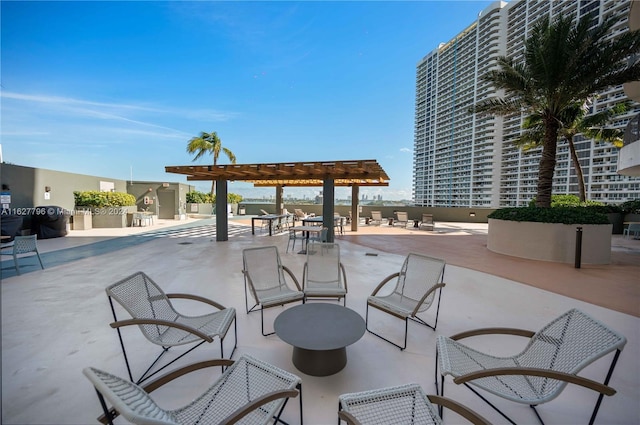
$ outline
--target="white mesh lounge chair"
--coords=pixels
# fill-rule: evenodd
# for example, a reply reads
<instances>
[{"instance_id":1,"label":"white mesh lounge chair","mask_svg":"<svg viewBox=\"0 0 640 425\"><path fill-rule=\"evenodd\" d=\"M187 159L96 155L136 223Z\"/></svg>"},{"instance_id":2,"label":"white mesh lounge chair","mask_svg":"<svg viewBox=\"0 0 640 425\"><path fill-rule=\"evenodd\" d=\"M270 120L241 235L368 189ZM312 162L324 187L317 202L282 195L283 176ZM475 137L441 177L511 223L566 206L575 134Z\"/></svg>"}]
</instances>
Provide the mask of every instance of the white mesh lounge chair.
<instances>
[{"instance_id":1,"label":"white mesh lounge chair","mask_svg":"<svg viewBox=\"0 0 640 425\"><path fill-rule=\"evenodd\" d=\"M444 391L444 375L453 376L455 384L463 384L486 402L510 422L516 424L472 387L479 388L511 401L530 405L541 423L543 422L534 406L556 399L569 382L600 392L589 423L593 423L604 395L613 395L616 391L607 386L620 353L626 342L625 338L579 310L572 309L552 321L537 332L506 328L488 328L465 332L452 337L438 336L436 366L440 368L441 380L440 384L441 396ZM462 338L488 334L507 334L527 337L531 340L521 353L508 357L499 357L484 353L458 342ZM612 351L616 351L603 384L576 375L584 368Z\"/></svg>"},{"instance_id":2,"label":"white mesh lounge chair","mask_svg":"<svg viewBox=\"0 0 640 425\"><path fill-rule=\"evenodd\" d=\"M2 253L2 255L10 255L12 256L17 275L21 274L19 263L19 260L27 256L36 256L42 269L45 269L37 247L37 235L30 235L26 236L15 236L14 240L3 246L3 249L7 251Z\"/></svg>"},{"instance_id":3,"label":"white mesh lounge chair","mask_svg":"<svg viewBox=\"0 0 640 425\"><path fill-rule=\"evenodd\" d=\"M406 258L400 271L386 277L374 290L367 300L366 321L368 331L403 350L406 348L407 340L408 323L409 319L429 327L435 330L437 323L442 289L445 285L443 282L445 265L445 261L440 259L430 257L414 253L409 253ZM369 329L369 310L370 306L401 319L405 321L404 345L400 345L374 332ZM434 326L429 325L417 315L429 309L436 299L436 290L438 294ZM395 277L395 286L392 292L387 295L377 295L390 281L391 283Z\"/></svg>"},{"instance_id":4,"label":"white mesh lounge chair","mask_svg":"<svg viewBox=\"0 0 640 425\"><path fill-rule=\"evenodd\" d=\"M265 333L264 328L264 309L298 301L304 302L304 295L299 283L291 271L281 263L280 257L276 246L265 246L267 247L249 248L243 250L243 270L245 289L245 304L247 314L255 310L259 305L261 314L261 332L265 336L271 335L275 332ZM249 290L256 304L249 309L248 295ZM291 288L285 276L285 272L293 282L295 289Z\"/></svg>"},{"instance_id":5,"label":"white mesh lounge chair","mask_svg":"<svg viewBox=\"0 0 640 425\"><path fill-rule=\"evenodd\" d=\"M189 294L167 294L148 276L142 272L138 272L106 288L107 293L114 319L110 326L117 330L130 379L134 381L120 328L133 325L139 326L144 336L152 343L162 347L162 351L136 382L140 383L146 380L206 342L212 343L215 337L220 338L221 357L225 357L223 342L232 323L234 323L235 342L230 358L237 345L237 327L234 308L227 308L216 302L203 297ZM171 303L170 298L187 299L205 303L216 309L213 313L197 316L188 316L178 313ZM158 361L172 347L186 344L196 344L187 351L152 372ZM131 315L131 319L118 320L113 300L117 301Z\"/></svg>"},{"instance_id":6,"label":"white mesh lounge chair","mask_svg":"<svg viewBox=\"0 0 640 425\"><path fill-rule=\"evenodd\" d=\"M338 244L334 243L320 243L314 242L307 245L306 260L303 270L303 290L306 301L310 298L336 298L337 300L344 299L344 304L346 307L347 283L346 273L340 258L340 248Z\"/></svg>"},{"instance_id":7,"label":"white mesh lounge chair","mask_svg":"<svg viewBox=\"0 0 640 425\"><path fill-rule=\"evenodd\" d=\"M474 412L453 400L434 395L426 395L420 385L412 383L404 385L365 391L356 393L344 394L339 397L339 421L344 420L350 425L389 425L393 424L404 425L417 424L415 425L443 424L442 420L435 405L446 407L475 425L489 425L489 422Z\"/></svg>"},{"instance_id":8,"label":"white mesh lounge chair","mask_svg":"<svg viewBox=\"0 0 640 425\"><path fill-rule=\"evenodd\" d=\"M434 214L422 214L422 219L419 224L419 228L422 229L433 231L435 226L433 215Z\"/></svg>"},{"instance_id":9,"label":"white mesh lounge chair","mask_svg":"<svg viewBox=\"0 0 640 425\"><path fill-rule=\"evenodd\" d=\"M105 415L99 418L100 422L112 424L115 418L121 415L133 424L165 424L169 425L206 424L230 424L234 423L259 425L277 422L289 398L298 396L301 391L301 382L299 377L248 355L243 355L237 361L223 359L206 361L187 366L165 375L148 384L143 388L131 382L108 373L91 367L86 368L82 371L95 387ZM149 394L167 383L188 373L212 366L226 366L224 373L201 395L189 404L174 410L166 410L159 406ZM302 401L300 397L300 422L302 425ZM107 402L114 406L109 409Z\"/></svg>"},{"instance_id":10,"label":"white mesh lounge chair","mask_svg":"<svg viewBox=\"0 0 640 425\"><path fill-rule=\"evenodd\" d=\"M294 225L296 221L298 221L303 220L311 216L300 209L294 209L294 215L293 220L294 218Z\"/></svg>"},{"instance_id":11,"label":"white mesh lounge chair","mask_svg":"<svg viewBox=\"0 0 640 425\"><path fill-rule=\"evenodd\" d=\"M394 220L393 225L401 225L399 226L407 227L409 221L408 217L408 213L405 211L397 211L396 214L396 220Z\"/></svg>"},{"instance_id":12,"label":"white mesh lounge chair","mask_svg":"<svg viewBox=\"0 0 640 425\"><path fill-rule=\"evenodd\" d=\"M369 224L378 225L378 226L381 225L383 219L382 216L382 212L380 211L371 211L371 218L369 222Z\"/></svg>"}]
</instances>

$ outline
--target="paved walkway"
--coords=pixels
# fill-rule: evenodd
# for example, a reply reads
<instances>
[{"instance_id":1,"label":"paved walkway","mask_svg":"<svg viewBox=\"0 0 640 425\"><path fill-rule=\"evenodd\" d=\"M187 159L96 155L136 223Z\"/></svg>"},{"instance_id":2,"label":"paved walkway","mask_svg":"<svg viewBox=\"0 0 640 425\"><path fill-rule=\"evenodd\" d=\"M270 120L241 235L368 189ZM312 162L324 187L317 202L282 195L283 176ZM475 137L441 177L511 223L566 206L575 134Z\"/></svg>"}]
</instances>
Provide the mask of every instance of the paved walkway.
<instances>
[{"instance_id":1,"label":"paved walkway","mask_svg":"<svg viewBox=\"0 0 640 425\"><path fill-rule=\"evenodd\" d=\"M620 235L612 235L611 263L607 265L594 265L582 264L580 268L575 268L573 264L566 264L524 259L495 253L487 249L487 224L451 223L438 223L435 232L385 227L364 226L357 232L349 232L340 238L360 245L378 249L382 251L405 255L410 251L420 252L445 259L448 263L495 275L597 305L640 317L640 240L625 239Z\"/></svg>"},{"instance_id":2,"label":"paved walkway","mask_svg":"<svg viewBox=\"0 0 640 425\"><path fill-rule=\"evenodd\" d=\"M26 266L24 275L3 278L1 288L2 342L2 424L94 424L100 409L95 393L81 372L83 367L94 366L125 377L126 370L116 332L108 325L114 320L104 290L108 285L142 269L167 292L196 293L236 309L238 347L234 357L248 353L300 376L303 382L304 421L309 425L336 424L337 404L339 394L414 382L434 394L435 341L439 335L451 335L477 327L507 326L534 330L571 308L581 309L629 338L610 383L619 393L604 399L596 423L636 425L640 422L640 318L455 264L461 259L474 260L478 254L459 254L474 237L482 238L485 230L461 223L439 224L437 229L448 234L425 232L413 236L412 231L384 226L361 228L357 235L350 232L338 237L348 278L347 306L365 318L366 299L384 277L400 269L409 239L419 242L420 251L440 253L448 261L437 331L410 322L407 350L402 351L368 333L348 349L348 363L344 370L329 377L313 377L298 371L291 362L292 348L276 336L262 337L260 313L246 314L241 251L247 247L277 245L283 262L300 279L306 256L285 252L288 237L285 232L270 238L266 232L251 235L250 227L239 220L230 221L231 234L227 242L215 242L213 220L188 220L184 222L167 221L145 228L75 230L67 237L39 241L47 269ZM569 385L558 398L538 408L547 423L565 424L586 423L597 396L587 390ZM162 406L182 406L197 396L220 370L185 376L167 391L154 392L154 397ZM141 371L156 351L133 326L124 332L134 370ZM506 422L465 388L447 381L447 395L479 412L496 425ZM405 326L392 316L371 312L370 319L375 329L392 338L400 338ZM473 342L496 353L519 352L525 340L490 339ZM520 423L536 423L530 407L499 400L498 404ZM220 356L217 340L194 351L178 365ZM582 375L602 382L612 356L607 356L587 367ZM288 404L282 419L292 424L298 423L299 407L296 399ZM208 308L186 302L178 306L193 314L206 313ZM265 311L265 325L270 328L281 307ZM537 266L540 279L550 274L547 262ZM447 248L441 240L457 241L458 248ZM434 309L425 312L425 319L433 320ZM448 423L457 423L454 415L448 415ZM373 247L375 241L386 241L378 248ZM227 354L233 339L225 341Z\"/></svg>"},{"instance_id":3,"label":"paved walkway","mask_svg":"<svg viewBox=\"0 0 640 425\"><path fill-rule=\"evenodd\" d=\"M579 270L572 264L565 264L522 259L491 252L486 248L488 224L484 223L464 223L440 222L434 232L385 225L377 226L360 225L358 232L346 231L344 235L336 235L337 239L395 254L405 255L409 252L419 252L445 259L447 263L491 274L628 314L640 317L640 241L618 235L612 235L612 259L610 265L593 265L583 264ZM195 238L206 237L215 241L215 218L189 218L183 221L161 220L150 226L115 229L96 229L71 231L67 237L43 240L39 241L39 247L44 263L50 267L138 245L160 237L177 238ZM229 221L229 238L250 232L251 219L242 217L235 217ZM1 277L6 278L16 275L11 257L3 256ZM27 272L39 269L36 261L23 260L28 264L22 271ZM268 236L258 230L256 236Z\"/></svg>"}]
</instances>

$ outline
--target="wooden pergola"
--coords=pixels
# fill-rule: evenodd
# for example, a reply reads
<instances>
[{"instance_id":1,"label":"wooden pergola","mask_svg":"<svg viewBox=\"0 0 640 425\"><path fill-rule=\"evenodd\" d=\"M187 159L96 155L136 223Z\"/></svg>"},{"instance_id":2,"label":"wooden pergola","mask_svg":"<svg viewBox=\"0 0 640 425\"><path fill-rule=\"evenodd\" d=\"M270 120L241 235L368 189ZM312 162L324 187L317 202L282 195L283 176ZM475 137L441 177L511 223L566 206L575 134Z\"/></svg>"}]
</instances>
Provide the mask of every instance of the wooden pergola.
<instances>
[{"instance_id":1,"label":"wooden pergola","mask_svg":"<svg viewBox=\"0 0 640 425\"><path fill-rule=\"evenodd\" d=\"M187 175L187 181L216 181L216 241L228 241L228 222L226 202L228 190L227 185L228 181L242 181L253 183L255 187L276 187L276 210L282 210L282 192L284 187L300 187L323 186L323 225L329 229L328 241L333 241L334 191L335 186L352 186L352 230L357 230L359 186L388 186L389 177L376 160L353 160L345 161L297 162L247 164L165 166L165 172Z\"/></svg>"}]
</instances>

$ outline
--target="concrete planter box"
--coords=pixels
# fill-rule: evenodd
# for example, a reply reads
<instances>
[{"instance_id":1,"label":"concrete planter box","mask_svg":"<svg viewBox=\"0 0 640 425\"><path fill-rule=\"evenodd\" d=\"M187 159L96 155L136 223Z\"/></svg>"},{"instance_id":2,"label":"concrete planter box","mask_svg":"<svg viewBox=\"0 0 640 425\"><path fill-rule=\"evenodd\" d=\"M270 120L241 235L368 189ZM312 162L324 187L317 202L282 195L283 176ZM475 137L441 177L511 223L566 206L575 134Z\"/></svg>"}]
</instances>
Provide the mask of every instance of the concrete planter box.
<instances>
[{"instance_id":1,"label":"concrete planter box","mask_svg":"<svg viewBox=\"0 0 640 425\"><path fill-rule=\"evenodd\" d=\"M92 229L92 212L89 210L75 210L73 216L73 230L88 230Z\"/></svg>"},{"instance_id":2,"label":"concrete planter box","mask_svg":"<svg viewBox=\"0 0 640 425\"><path fill-rule=\"evenodd\" d=\"M569 225L553 223L523 222L489 219L488 236L487 246L489 250L501 254L530 259L574 264L576 253L576 227L582 227L582 241L581 264L610 264L612 224L594 225Z\"/></svg>"},{"instance_id":3,"label":"concrete planter box","mask_svg":"<svg viewBox=\"0 0 640 425\"><path fill-rule=\"evenodd\" d=\"M93 228L123 228L128 227L128 214L136 213L137 207L135 206L125 206L122 207L91 208L92 216L92 224Z\"/></svg>"}]
</instances>

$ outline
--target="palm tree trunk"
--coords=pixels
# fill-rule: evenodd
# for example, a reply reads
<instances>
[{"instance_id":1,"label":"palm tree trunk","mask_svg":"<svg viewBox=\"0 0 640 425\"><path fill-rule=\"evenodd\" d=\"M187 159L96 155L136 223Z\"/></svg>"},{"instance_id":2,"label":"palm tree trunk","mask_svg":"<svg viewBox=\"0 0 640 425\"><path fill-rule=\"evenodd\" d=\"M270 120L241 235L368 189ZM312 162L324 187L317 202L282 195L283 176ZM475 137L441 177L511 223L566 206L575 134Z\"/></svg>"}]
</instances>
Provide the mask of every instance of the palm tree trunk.
<instances>
[{"instance_id":1,"label":"palm tree trunk","mask_svg":"<svg viewBox=\"0 0 640 425\"><path fill-rule=\"evenodd\" d=\"M545 138L539 167L539 171L537 187L536 206L538 207L549 208L551 205L551 199L553 184L553 178L556 162L556 157L558 130L559 125L557 121L554 117L545 117Z\"/></svg>"},{"instance_id":2,"label":"palm tree trunk","mask_svg":"<svg viewBox=\"0 0 640 425\"><path fill-rule=\"evenodd\" d=\"M586 202L586 194L584 178L582 168L578 158L573 140L569 139L568 142L571 156L574 167L576 172L576 176L578 181L579 193L580 202Z\"/></svg>"}]
</instances>

